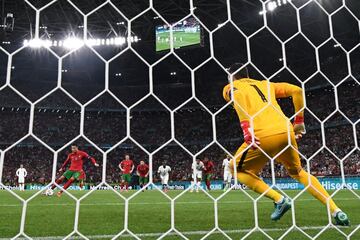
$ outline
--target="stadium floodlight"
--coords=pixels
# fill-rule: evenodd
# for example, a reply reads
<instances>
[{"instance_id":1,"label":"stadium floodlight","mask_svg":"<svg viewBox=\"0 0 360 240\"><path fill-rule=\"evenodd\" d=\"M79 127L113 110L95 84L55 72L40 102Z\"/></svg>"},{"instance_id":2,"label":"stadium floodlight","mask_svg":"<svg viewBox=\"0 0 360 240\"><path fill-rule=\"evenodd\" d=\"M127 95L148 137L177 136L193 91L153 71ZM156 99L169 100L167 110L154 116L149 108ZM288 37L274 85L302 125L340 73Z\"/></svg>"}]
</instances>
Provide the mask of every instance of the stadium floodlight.
<instances>
[{"instance_id":1,"label":"stadium floodlight","mask_svg":"<svg viewBox=\"0 0 360 240\"><path fill-rule=\"evenodd\" d=\"M282 5L284 5L292 1L290 0L272 0L274 1L270 1L265 5L265 9L264 10L259 12L260 15L262 15L266 13L267 12L273 12L274 10Z\"/></svg>"},{"instance_id":2,"label":"stadium floodlight","mask_svg":"<svg viewBox=\"0 0 360 240\"><path fill-rule=\"evenodd\" d=\"M68 38L66 39L65 39L63 43L63 47L69 49L76 49L82 47L84 45L84 41L80 39L76 38Z\"/></svg>"},{"instance_id":3,"label":"stadium floodlight","mask_svg":"<svg viewBox=\"0 0 360 240\"><path fill-rule=\"evenodd\" d=\"M33 38L35 39L32 39L26 42L24 42L25 46L28 46L32 48L38 48L42 47L43 43L43 41L38 38Z\"/></svg>"},{"instance_id":4,"label":"stadium floodlight","mask_svg":"<svg viewBox=\"0 0 360 240\"><path fill-rule=\"evenodd\" d=\"M23 44L24 46L28 46L32 48L49 47L63 47L69 49L77 49L85 45L92 46L90 47L99 46L119 46L123 45L127 42L127 38L123 37L110 38L102 39L89 39L84 41L84 40L77 38L72 37L64 40L52 40L54 41L36 38L29 40L24 40ZM141 40L138 36L133 36L129 38L130 42L137 42Z\"/></svg>"}]
</instances>

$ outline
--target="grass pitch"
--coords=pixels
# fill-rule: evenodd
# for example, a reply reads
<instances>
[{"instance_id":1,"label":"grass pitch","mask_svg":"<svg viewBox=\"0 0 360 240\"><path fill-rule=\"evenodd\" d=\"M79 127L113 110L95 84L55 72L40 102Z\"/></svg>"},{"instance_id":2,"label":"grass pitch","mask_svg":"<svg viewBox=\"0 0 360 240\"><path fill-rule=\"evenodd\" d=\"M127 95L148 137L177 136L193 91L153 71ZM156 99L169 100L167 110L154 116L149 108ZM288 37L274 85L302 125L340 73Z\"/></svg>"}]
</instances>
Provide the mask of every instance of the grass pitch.
<instances>
[{"instance_id":1,"label":"grass pitch","mask_svg":"<svg viewBox=\"0 0 360 240\"><path fill-rule=\"evenodd\" d=\"M255 231L245 239L257 240L268 239L265 234L277 240L291 227L294 219L303 232L294 230L288 233L283 239L299 240L308 239L304 233L321 240L336 240L347 239L337 230L331 227L318 235L328 223L328 215L325 207L307 193L303 193L296 200L293 208L294 216L290 211L278 222L270 221L270 215L273 210L273 203L269 200L263 197L256 202L259 227L265 232ZM65 194L60 198L55 196L49 197L38 195L28 203L24 231L29 237L45 239L61 239L73 231L75 218L76 202ZM123 199L110 190L97 190L80 202L78 225L79 232L91 239L110 239L124 229L125 203ZM170 200L157 190L151 190L140 193L130 200L128 206L128 229L142 239L156 239L171 228L171 205ZM188 239L201 239L215 227L214 201L203 192L197 193L186 192L175 201L174 209L175 215L174 219L176 229L183 233ZM254 202L239 190L233 190L218 201L218 225L231 239L241 239L255 227ZM6 191L0 190L0 240L11 238L19 233L23 203ZM356 229L360 222L360 199L348 190L342 190L335 195L334 199L343 210L348 213L353 226L340 228L343 233L348 235ZM217 231L216 231L205 239L229 239ZM36 191L14 192L25 199L31 197ZM87 193L87 191L71 191L73 195L78 198ZM165 239L183 239L172 231ZM360 230L354 232L350 239L356 240L360 239ZM136 239L127 232L117 239ZM167 196L174 198L183 191L170 191ZM215 198L224 193L221 191L213 191L209 194ZM296 196L300 191L286 191L290 197ZM123 196L130 197L136 191L130 191ZM254 197L259 196L249 191L250 195ZM355 193L360 195L360 190Z\"/></svg>"}]
</instances>

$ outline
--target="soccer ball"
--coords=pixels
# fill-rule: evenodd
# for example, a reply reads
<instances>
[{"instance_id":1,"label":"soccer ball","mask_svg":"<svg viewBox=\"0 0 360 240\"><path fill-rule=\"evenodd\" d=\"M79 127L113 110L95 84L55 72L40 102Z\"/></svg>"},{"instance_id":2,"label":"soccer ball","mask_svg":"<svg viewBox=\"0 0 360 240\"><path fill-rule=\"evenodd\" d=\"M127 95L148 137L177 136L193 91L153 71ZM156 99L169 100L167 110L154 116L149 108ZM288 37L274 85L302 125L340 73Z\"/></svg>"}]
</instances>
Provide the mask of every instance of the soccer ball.
<instances>
[{"instance_id":1,"label":"soccer ball","mask_svg":"<svg viewBox=\"0 0 360 240\"><path fill-rule=\"evenodd\" d=\"M53 190L49 188L49 189L46 190L45 193L46 196L52 196L54 194Z\"/></svg>"}]
</instances>

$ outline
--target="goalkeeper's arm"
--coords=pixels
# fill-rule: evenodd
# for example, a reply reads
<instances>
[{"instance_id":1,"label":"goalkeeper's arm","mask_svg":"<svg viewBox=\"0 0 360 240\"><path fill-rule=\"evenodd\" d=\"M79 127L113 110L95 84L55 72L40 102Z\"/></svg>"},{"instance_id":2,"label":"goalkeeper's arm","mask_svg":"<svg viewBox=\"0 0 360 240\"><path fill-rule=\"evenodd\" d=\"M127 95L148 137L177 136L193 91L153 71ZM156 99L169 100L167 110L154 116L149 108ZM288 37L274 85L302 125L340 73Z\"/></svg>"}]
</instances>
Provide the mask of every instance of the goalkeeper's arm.
<instances>
[{"instance_id":1,"label":"goalkeeper's arm","mask_svg":"<svg viewBox=\"0 0 360 240\"><path fill-rule=\"evenodd\" d=\"M251 127L250 120L249 116L246 111L248 108L246 98L242 93L241 91L236 91L238 90L234 88L233 92L234 96L233 98L234 102L234 107L241 121L241 127L243 131L244 140L249 146L250 144L252 149L256 149L260 144L260 140L256 136L252 136L254 135L253 131L253 127ZM223 90L223 95L224 99L228 102L231 100L231 86L230 84L226 86L225 86Z\"/></svg>"},{"instance_id":2,"label":"goalkeeper's arm","mask_svg":"<svg viewBox=\"0 0 360 240\"><path fill-rule=\"evenodd\" d=\"M296 138L298 139L302 137L302 135L306 133L306 131L304 123L304 104L302 92L302 89L298 86L286 83L271 83L274 85L275 89L275 94L276 98L283 98L292 97L292 99L295 110L296 115L294 119L294 130Z\"/></svg>"}]
</instances>

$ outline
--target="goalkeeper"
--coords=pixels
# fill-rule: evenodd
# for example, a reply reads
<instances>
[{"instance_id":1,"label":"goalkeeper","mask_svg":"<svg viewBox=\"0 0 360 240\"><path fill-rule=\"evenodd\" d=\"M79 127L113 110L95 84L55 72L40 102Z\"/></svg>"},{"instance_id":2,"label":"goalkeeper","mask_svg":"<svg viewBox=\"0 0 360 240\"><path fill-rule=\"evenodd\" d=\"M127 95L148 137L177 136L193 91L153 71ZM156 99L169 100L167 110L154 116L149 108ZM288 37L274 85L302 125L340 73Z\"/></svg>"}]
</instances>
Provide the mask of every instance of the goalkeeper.
<instances>
[{"instance_id":1,"label":"goalkeeper","mask_svg":"<svg viewBox=\"0 0 360 240\"><path fill-rule=\"evenodd\" d=\"M321 202L326 205L328 200L331 213L337 225L350 225L347 215L338 208L327 192L320 183L317 178L308 173L302 168L299 155L295 149L298 149L296 139L300 139L305 132L304 117L303 110L304 106L302 93L302 89L294 85L286 83L269 83L265 80L261 81L250 79L246 66L238 71L243 65L239 63L235 63L228 70L232 77L229 74L229 80L233 80L233 93L234 107L240 120L241 125L244 137L244 142L240 147L235 155L235 159L230 161L230 169L233 171L234 160L237 168L237 176L238 180L259 194L264 194L275 202L275 210L271 215L271 220L279 220L291 207L291 201L287 197L283 196L271 188L257 176L269 159L259 148L260 147L268 156L273 157L284 150L280 155L276 157L276 161L284 165L289 175L304 185L311 194ZM292 98L296 114L293 125L283 113L276 100L278 98L288 98ZM223 96L227 102L231 100L231 85L229 84L223 89Z\"/></svg>"}]
</instances>

